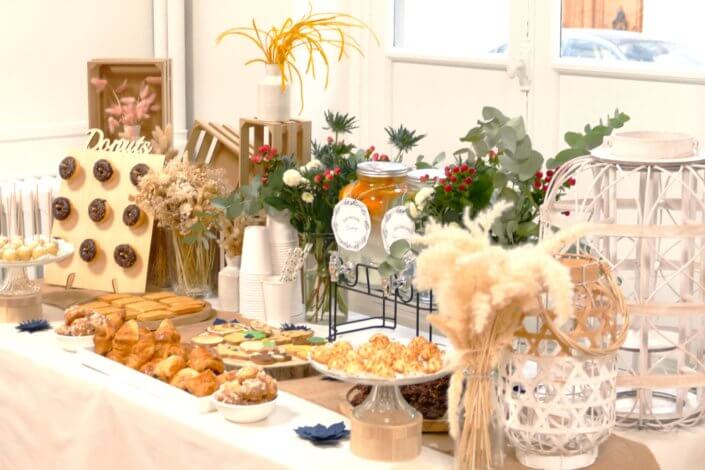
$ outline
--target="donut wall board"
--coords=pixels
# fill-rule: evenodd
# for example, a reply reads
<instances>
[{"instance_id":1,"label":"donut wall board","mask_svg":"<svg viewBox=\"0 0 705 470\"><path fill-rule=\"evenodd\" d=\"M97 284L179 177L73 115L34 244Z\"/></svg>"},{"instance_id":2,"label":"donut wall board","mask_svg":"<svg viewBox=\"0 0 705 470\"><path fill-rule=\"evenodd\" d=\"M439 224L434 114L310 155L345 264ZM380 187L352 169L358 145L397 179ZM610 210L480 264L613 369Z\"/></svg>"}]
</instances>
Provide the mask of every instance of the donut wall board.
<instances>
[{"instance_id":1,"label":"donut wall board","mask_svg":"<svg viewBox=\"0 0 705 470\"><path fill-rule=\"evenodd\" d=\"M52 235L73 243L75 251L71 257L45 267L45 281L51 284L66 285L69 275L76 274L71 287L129 293L140 293L145 292L153 226L153 218L135 206L130 200L130 196L138 191L133 181L149 169L161 169L164 163L164 156L151 154L151 145L142 139L132 142L121 140L110 141L104 138L101 130L93 129L90 133L88 148L70 152L60 161L59 170L61 185L58 197L52 203L53 220Z\"/></svg>"}]
</instances>

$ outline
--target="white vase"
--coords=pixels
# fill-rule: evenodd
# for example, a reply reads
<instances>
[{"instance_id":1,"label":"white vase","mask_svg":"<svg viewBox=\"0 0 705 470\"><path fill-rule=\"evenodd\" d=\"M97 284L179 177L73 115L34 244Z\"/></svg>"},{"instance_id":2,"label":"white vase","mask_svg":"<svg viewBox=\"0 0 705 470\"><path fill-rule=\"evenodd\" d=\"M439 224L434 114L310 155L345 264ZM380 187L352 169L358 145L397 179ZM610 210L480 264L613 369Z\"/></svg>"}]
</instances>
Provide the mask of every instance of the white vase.
<instances>
[{"instance_id":1,"label":"white vase","mask_svg":"<svg viewBox=\"0 0 705 470\"><path fill-rule=\"evenodd\" d=\"M226 267L220 270L218 277L218 297L221 310L231 312L239 312L239 289L240 267L241 256L235 256L233 257L226 257Z\"/></svg>"},{"instance_id":2,"label":"white vase","mask_svg":"<svg viewBox=\"0 0 705 470\"><path fill-rule=\"evenodd\" d=\"M284 121L289 119L290 115L290 95L289 86L282 92L281 83L282 76L278 65L268 64L265 67L265 75L258 85L258 111L257 118L261 120L270 121Z\"/></svg>"},{"instance_id":3,"label":"white vase","mask_svg":"<svg viewBox=\"0 0 705 470\"><path fill-rule=\"evenodd\" d=\"M123 138L131 141L138 140L141 135L141 125L123 125Z\"/></svg>"}]
</instances>

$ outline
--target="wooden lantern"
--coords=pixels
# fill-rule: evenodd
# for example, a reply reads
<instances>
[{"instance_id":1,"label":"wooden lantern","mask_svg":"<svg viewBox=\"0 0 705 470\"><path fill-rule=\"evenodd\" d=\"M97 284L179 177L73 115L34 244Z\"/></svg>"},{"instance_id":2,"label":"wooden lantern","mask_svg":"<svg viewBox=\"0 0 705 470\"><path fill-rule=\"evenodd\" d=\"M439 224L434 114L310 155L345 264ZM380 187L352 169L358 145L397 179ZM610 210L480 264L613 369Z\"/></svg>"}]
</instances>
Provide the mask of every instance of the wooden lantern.
<instances>
[{"instance_id":1,"label":"wooden lantern","mask_svg":"<svg viewBox=\"0 0 705 470\"><path fill-rule=\"evenodd\" d=\"M267 144L275 148L282 155L293 155L299 164L303 165L311 159L311 121L288 120L283 122L265 121L254 119L240 119L240 126L240 172L240 182L247 184L254 173L249 160L252 149L256 150L263 145Z\"/></svg>"}]
</instances>

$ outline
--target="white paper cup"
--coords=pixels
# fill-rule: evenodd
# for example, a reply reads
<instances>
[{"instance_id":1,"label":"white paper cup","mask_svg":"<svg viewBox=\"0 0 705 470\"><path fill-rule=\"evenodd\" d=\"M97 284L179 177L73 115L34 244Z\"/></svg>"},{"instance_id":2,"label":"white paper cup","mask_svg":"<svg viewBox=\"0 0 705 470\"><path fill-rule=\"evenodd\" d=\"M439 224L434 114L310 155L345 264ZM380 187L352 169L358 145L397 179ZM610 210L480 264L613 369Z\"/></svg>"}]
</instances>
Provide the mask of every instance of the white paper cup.
<instances>
[{"instance_id":1,"label":"white paper cup","mask_svg":"<svg viewBox=\"0 0 705 470\"><path fill-rule=\"evenodd\" d=\"M290 223L288 210L281 212L272 212L267 215L266 226L268 230L271 243L274 245L293 242L298 244L298 233Z\"/></svg>"},{"instance_id":2,"label":"white paper cup","mask_svg":"<svg viewBox=\"0 0 705 470\"><path fill-rule=\"evenodd\" d=\"M272 276L263 281L263 289L266 318L268 322L285 323L290 322L292 317L298 313L296 302L297 298L296 293L297 282L281 282L278 276Z\"/></svg>"},{"instance_id":3,"label":"white paper cup","mask_svg":"<svg viewBox=\"0 0 705 470\"><path fill-rule=\"evenodd\" d=\"M245 228L243 239L243 244L240 273L249 274L270 275L272 272L272 263L268 236L266 227L260 226L249 226Z\"/></svg>"}]
</instances>

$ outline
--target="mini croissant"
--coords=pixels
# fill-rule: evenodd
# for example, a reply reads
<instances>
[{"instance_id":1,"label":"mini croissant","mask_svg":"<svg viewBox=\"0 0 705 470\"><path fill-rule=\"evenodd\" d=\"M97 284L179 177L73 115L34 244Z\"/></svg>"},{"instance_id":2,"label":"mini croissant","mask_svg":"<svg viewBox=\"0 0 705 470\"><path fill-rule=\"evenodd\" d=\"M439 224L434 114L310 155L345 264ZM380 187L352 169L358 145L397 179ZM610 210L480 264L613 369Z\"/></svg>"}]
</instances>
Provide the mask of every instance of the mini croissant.
<instances>
[{"instance_id":1,"label":"mini croissant","mask_svg":"<svg viewBox=\"0 0 705 470\"><path fill-rule=\"evenodd\" d=\"M190 367L200 372L207 370L210 370L217 374L224 372L224 364L221 358L217 357L212 351L207 348L202 346L198 346L193 348L188 357L188 363Z\"/></svg>"}]
</instances>

